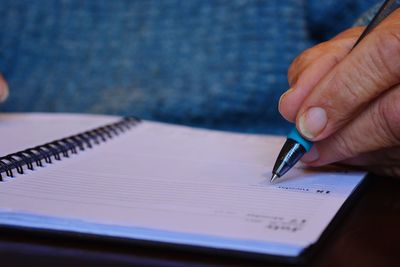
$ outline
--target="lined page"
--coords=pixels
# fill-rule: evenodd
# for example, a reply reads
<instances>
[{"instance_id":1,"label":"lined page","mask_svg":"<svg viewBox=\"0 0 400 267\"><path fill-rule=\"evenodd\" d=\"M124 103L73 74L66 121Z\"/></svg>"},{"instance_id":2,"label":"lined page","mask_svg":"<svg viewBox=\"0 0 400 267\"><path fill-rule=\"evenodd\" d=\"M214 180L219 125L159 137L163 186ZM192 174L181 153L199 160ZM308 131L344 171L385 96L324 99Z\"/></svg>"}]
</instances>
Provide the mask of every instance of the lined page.
<instances>
[{"instance_id":1,"label":"lined page","mask_svg":"<svg viewBox=\"0 0 400 267\"><path fill-rule=\"evenodd\" d=\"M55 114L43 113L0 113L0 131L1 135L0 146L0 156L2 156L42 144L71 135L91 129L103 124L111 123L119 119L117 116L110 116L88 115L82 116L74 114L69 114L59 113Z\"/></svg>"},{"instance_id":2,"label":"lined page","mask_svg":"<svg viewBox=\"0 0 400 267\"><path fill-rule=\"evenodd\" d=\"M304 248L316 241L342 204L363 178L364 174L331 169L319 170L308 170L300 165L291 171L285 178L274 184L269 183L271 170L284 138L268 136L226 133L145 121L119 137L78 155L12 179L0 184L0 223L84 232L178 243L295 256ZM75 115L75 123L82 117ZM108 121L111 117L105 117L104 122ZM101 123L98 116L96 123Z\"/></svg>"}]
</instances>

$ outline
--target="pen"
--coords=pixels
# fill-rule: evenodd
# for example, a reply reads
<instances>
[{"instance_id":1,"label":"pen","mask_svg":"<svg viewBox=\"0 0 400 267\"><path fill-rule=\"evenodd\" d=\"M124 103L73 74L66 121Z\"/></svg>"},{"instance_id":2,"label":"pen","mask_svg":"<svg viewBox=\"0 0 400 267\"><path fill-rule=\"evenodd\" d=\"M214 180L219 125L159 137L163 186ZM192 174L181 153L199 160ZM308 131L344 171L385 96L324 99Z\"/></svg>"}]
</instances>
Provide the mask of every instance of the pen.
<instances>
[{"instance_id":1,"label":"pen","mask_svg":"<svg viewBox=\"0 0 400 267\"><path fill-rule=\"evenodd\" d=\"M287 137L287 139L280 152L274 165L272 172L271 183L277 179L281 177L295 165L300 159L304 154L310 150L313 144L312 142L306 139L297 131L296 127L294 127ZM357 46L362 39L367 35L381 22L395 10L400 6L400 0L386 0L380 8L377 13L365 29L354 45L352 49Z\"/></svg>"}]
</instances>

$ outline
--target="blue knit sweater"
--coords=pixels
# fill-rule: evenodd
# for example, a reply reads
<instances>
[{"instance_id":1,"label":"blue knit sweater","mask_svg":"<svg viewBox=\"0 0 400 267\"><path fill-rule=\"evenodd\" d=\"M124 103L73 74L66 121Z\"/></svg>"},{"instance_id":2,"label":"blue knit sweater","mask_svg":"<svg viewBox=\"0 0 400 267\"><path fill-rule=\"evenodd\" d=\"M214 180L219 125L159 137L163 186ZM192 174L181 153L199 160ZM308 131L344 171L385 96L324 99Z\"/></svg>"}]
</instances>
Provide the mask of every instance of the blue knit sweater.
<instances>
[{"instance_id":1,"label":"blue knit sweater","mask_svg":"<svg viewBox=\"0 0 400 267\"><path fill-rule=\"evenodd\" d=\"M371 0L268 0L263 1L249 0L135 0L118 1L46 0L39 1L17 0L2 0L0 7L0 70L8 81L11 90L9 100L0 106L0 111L86 112L127 115L132 114L143 118L213 128L242 131L273 133L283 133L287 126L277 112L277 103L280 94L288 88L286 76L288 65L301 51L317 42L328 38L351 25L358 16L376 2Z\"/></svg>"}]
</instances>

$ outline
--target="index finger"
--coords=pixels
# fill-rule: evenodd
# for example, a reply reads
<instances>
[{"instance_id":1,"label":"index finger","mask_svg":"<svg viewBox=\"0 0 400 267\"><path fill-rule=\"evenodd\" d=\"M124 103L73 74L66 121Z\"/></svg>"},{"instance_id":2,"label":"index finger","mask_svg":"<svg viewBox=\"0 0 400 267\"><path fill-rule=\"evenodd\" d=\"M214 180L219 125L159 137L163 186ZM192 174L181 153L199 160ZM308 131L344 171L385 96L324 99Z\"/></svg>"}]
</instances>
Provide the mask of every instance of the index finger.
<instances>
[{"instance_id":1,"label":"index finger","mask_svg":"<svg viewBox=\"0 0 400 267\"><path fill-rule=\"evenodd\" d=\"M294 122L297 114L304 100L323 77L347 55L353 45L363 29L363 27L355 27L341 33L329 41L320 44L307 50L297 57L291 65L289 69L288 76L289 83L292 87L288 91L281 96L279 103L279 111L284 118L289 121Z\"/></svg>"}]
</instances>

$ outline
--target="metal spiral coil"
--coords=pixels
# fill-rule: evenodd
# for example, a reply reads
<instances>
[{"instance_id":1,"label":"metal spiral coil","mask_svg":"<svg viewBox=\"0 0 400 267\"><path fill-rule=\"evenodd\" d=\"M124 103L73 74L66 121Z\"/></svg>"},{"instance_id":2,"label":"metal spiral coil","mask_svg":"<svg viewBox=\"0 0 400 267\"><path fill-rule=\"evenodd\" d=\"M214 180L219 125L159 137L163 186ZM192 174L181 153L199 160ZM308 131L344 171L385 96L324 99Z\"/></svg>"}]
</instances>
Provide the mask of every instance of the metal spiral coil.
<instances>
[{"instance_id":1,"label":"metal spiral coil","mask_svg":"<svg viewBox=\"0 0 400 267\"><path fill-rule=\"evenodd\" d=\"M128 130L140 122L140 119L133 117L125 117L117 122L92 129L84 132L47 143L1 157L0 158L0 181L3 181L3 174L9 177L14 177L13 171L17 171L17 173L22 174L24 173L24 166L26 166L28 170L34 170L35 167L43 167L43 160L50 165L55 160L57 161L70 156L86 149L105 142L110 139Z\"/></svg>"}]
</instances>

